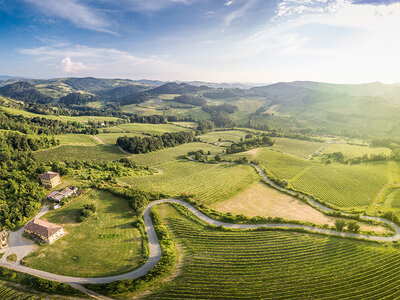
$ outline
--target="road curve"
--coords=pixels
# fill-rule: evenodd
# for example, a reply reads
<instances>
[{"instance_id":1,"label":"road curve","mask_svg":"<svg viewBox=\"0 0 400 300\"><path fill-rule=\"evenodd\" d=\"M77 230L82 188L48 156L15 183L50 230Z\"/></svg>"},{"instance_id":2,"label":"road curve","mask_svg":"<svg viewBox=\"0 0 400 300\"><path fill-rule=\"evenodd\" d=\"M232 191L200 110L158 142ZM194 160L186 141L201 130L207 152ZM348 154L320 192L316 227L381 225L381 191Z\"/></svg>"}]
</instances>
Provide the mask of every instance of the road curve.
<instances>
[{"instance_id":1,"label":"road curve","mask_svg":"<svg viewBox=\"0 0 400 300\"><path fill-rule=\"evenodd\" d=\"M393 236L388 237L368 235L346 232L342 232L305 225L295 224L237 224L227 223L212 219L201 212L191 205L181 200L175 199L164 199L151 202L144 210L143 215L146 231L149 243L149 258L146 263L137 269L127 273L119 275L107 277L84 278L59 275L35 269L15 263L1 261L0 265L16 271L22 272L47 279L62 282L69 284L83 284L87 283L96 284L107 283L123 279L134 279L142 276L149 272L149 270L157 264L161 257L161 249L159 243L150 215L150 211L152 207L162 203L176 203L185 207L200 219L207 223L212 225L235 229L242 229L271 228L300 229L315 233L341 237L363 239L372 241L387 242L400 240L400 227L392 222L382 218L369 216L361 216L362 219L379 221L387 224L393 228L395 232ZM254 164L248 164L254 167L269 184L279 190L293 195L297 194L295 192L279 186L272 182L258 166ZM305 196L312 206L313 205L326 212L333 212L334 210L324 206L310 198Z\"/></svg>"}]
</instances>

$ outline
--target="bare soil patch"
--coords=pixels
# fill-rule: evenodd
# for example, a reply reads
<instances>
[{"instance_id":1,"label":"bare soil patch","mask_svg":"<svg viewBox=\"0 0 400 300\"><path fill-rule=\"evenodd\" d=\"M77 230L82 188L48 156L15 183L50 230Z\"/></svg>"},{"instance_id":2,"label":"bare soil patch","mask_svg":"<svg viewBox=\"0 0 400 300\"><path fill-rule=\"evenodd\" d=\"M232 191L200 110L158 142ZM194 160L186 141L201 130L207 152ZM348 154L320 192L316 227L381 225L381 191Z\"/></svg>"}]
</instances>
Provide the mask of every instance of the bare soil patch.
<instances>
[{"instance_id":1,"label":"bare soil patch","mask_svg":"<svg viewBox=\"0 0 400 300\"><path fill-rule=\"evenodd\" d=\"M337 218L326 215L300 200L282 193L265 185L261 182L257 182L241 193L230 199L225 201L214 203L211 207L216 210L223 212L237 214L243 214L250 217L261 216L281 217L288 220L294 220L298 221L311 222L318 225L327 224L332 227ZM359 222L362 231L388 232L389 230L383 226Z\"/></svg>"}]
</instances>

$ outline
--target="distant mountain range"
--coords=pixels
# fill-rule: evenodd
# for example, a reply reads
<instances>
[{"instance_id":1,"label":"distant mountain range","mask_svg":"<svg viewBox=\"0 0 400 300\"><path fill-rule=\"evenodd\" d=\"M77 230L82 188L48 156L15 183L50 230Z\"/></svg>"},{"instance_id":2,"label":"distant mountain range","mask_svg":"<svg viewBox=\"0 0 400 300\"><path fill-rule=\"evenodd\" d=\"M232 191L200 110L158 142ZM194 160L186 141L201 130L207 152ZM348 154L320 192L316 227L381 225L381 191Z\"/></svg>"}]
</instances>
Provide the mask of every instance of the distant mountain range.
<instances>
[{"instance_id":1,"label":"distant mountain range","mask_svg":"<svg viewBox=\"0 0 400 300\"><path fill-rule=\"evenodd\" d=\"M193 115L190 109L200 103L211 105L228 103L238 107L237 113L232 114L232 118L237 120L238 124L245 125L251 120L258 124L270 124L286 130L305 130L311 129L339 133L338 131L370 133L374 135L400 135L400 85L388 85L377 82L362 84L335 84L306 81L284 82L254 87L239 88L240 84L216 84L205 82L165 82L148 80L106 79L88 77L84 78L34 79L18 79L14 78L0 81L0 95L28 102L47 103L62 103L66 105L84 105L88 102L117 103L122 106L126 105L143 103L157 114L169 107L181 107L186 102L186 115ZM207 108L202 111L203 117L207 117ZM186 96L173 101L176 96Z\"/></svg>"}]
</instances>

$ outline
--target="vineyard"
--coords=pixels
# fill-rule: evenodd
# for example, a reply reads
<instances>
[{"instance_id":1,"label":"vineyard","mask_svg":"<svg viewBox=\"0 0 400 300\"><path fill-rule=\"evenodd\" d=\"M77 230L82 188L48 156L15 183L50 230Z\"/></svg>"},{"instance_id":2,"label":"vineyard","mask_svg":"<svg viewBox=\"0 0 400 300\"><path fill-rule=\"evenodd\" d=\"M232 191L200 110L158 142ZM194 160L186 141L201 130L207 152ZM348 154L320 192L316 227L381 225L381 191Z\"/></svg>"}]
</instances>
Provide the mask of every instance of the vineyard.
<instances>
[{"instance_id":1,"label":"vineyard","mask_svg":"<svg viewBox=\"0 0 400 300\"><path fill-rule=\"evenodd\" d=\"M38 160L43 162L56 161L63 161L86 160L95 160L99 161L104 160L116 160L127 156L117 146L113 145L101 145L99 144L94 146L86 146L64 145L54 148L46 150L40 151L35 152L35 156Z\"/></svg>"},{"instance_id":2,"label":"vineyard","mask_svg":"<svg viewBox=\"0 0 400 300\"><path fill-rule=\"evenodd\" d=\"M291 178L306 168L312 165L312 163L302 159L297 158L293 156L282 153L266 148L258 148L242 153L238 153L231 155L229 155L226 157L234 159L245 156L250 160L257 160L262 166L266 168L277 177L281 179L289 179Z\"/></svg>"},{"instance_id":3,"label":"vineyard","mask_svg":"<svg viewBox=\"0 0 400 300\"><path fill-rule=\"evenodd\" d=\"M158 151L145 154L139 154L133 156L133 161L140 165L154 166L157 165L162 164L176 160L180 157L187 155L188 152L193 151L202 150L206 152L209 151L214 154L220 153L222 152L222 148L213 145L197 142L190 143L184 144L179 146Z\"/></svg>"},{"instance_id":4,"label":"vineyard","mask_svg":"<svg viewBox=\"0 0 400 300\"><path fill-rule=\"evenodd\" d=\"M141 133L141 134L145 133L153 135L160 135L166 132L191 131L190 130L192 129L186 128L185 128L171 124L155 124L135 123L130 123L126 124L122 124L118 126L118 127L127 132Z\"/></svg>"},{"instance_id":5,"label":"vineyard","mask_svg":"<svg viewBox=\"0 0 400 300\"><path fill-rule=\"evenodd\" d=\"M184 298L199 299L392 299L400 297L398 286L400 282L400 249L392 247L386 247L377 244L323 236L291 232L269 231L255 231L251 232L241 231L232 232L208 228L179 213L172 207L164 205L158 209L173 236L174 241L179 244L183 254L183 262L178 276L158 289L147 299L180 299Z\"/></svg>"},{"instance_id":6,"label":"vineyard","mask_svg":"<svg viewBox=\"0 0 400 300\"><path fill-rule=\"evenodd\" d=\"M5 300L37 300L42 299L42 298L32 295L28 295L25 293L17 291L5 286L0 284L0 299Z\"/></svg>"},{"instance_id":7,"label":"vineyard","mask_svg":"<svg viewBox=\"0 0 400 300\"><path fill-rule=\"evenodd\" d=\"M210 132L206 134L200 136L200 140L203 142L211 143L215 143L219 141L224 141L239 142L241 138L245 138L246 134L244 131L234 130L230 130L228 131L218 131Z\"/></svg>"},{"instance_id":8,"label":"vineyard","mask_svg":"<svg viewBox=\"0 0 400 300\"><path fill-rule=\"evenodd\" d=\"M367 206L376 196L378 192L388 181L387 163L376 163L372 164L355 166L333 164L329 165L315 164L298 178L291 182L292 186L297 190L314 196L328 203L341 207Z\"/></svg>"},{"instance_id":9,"label":"vineyard","mask_svg":"<svg viewBox=\"0 0 400 300\"><path fill-rule=\"evenodd\" d=\"M379 147L374 147L362 146L346 144L331 144L322 152L328 154L336 152L342 152L346 158L351 158L360 157L366 154L367 155L372 155L372 154L376 155L381 154L390 155L391 150L389 148Z\"/></svg>"},{"instance_id":10,"label":"vineyard","mask_svg":"<svg viewBox=\"0 0 400 300\"><path fill-rule=\"evenodd\" d=\"M164 174L149 176L133 177L123 178L118 180L126 184L131 184L136 187L147 191L160 192L173 196L179 195L183 193L194 195L195 198L205 204L227 199L232 196L241 191L249 185L259 179L259 177L252 167L244 165L228 165L206 164L188 161L177 161L158 166L163 169Z\"/></svg>"},{"instance_id":11,"label":"vineyard","mask_svg":"<svg viewBox=\"0 0 400 300\"><path fill-rule=\"evenodd\" d=\"M323 143L306 141L293 139L283 138L275 138L275 143L273 149L289 154L296 156L303 159L307 159L309 155L315 152L323 146Z\"/></svg>"}]
</instances>

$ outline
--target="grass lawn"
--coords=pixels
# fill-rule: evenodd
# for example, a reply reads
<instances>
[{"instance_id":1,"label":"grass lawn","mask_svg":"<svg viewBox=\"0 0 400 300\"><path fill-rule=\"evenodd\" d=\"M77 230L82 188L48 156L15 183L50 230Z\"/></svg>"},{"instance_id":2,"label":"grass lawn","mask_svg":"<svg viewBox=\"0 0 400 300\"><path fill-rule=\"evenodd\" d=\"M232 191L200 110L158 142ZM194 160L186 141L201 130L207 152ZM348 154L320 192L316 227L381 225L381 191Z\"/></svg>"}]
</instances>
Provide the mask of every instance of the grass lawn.
<instances>
[{"instance_id":1,"label":"grass lawn","mask_svg":"<svg viewBox=\"0 0 400 300\"><path fill-rule=\"evenodd\" d=\"M46 150L40 150L35 153L35 157L40 161L46 162L50 161L54 161L93 160L114 160L129 156L121 151L117 146L109 145L111 146L99 144L101 145L89 146L83 146L65 145Z\"/></svg>"},{"instance_id":2,"label":"grass lawn","mask_svg":"<svg viewBox=\"0 0 400 300\"><path fill-rule=\"evenodd\" d=\"M289 154L294 155L300 158L304 159L308 159L309 155L310 155L322 147L324 143L306 141L293 139L283 138L274 138L275 142L273 149Z\"/></svg>"},{"instance_id":3,"label":"grass lawn","mask_svg":"<svg viewBox=\"0 0 400 300\"><path fill-rule=\"evenodd\" d=\"M315 164L300 176L290 183L296 189L314 196L328 203L341 207L346 207L367 206L377 195L377 194L388 181L388 164L386 163L374 163L362 165L347 165L333 164L329 165Z\"/></svg>"},{"instance_id":4,"label":"grass lawn","mask_svg":"<svg viewBox=\"0 0 400 300\"><path fill-rule=\"evenodd\" d=\"M360 157L366 154L369 155L373 154L377 155L378 154L383 154L388 155L392 152L389 148L381 147L374 147L362 146L346 144L331 144L322 152L328 154L336 152L342 152L346 158L351 158Z\"/></svg>"},{"instance_id":5,"label":"grass lawn","mask_svg":"<svg viewBox=\"0 0 400 300\"><path fill-rule=\"evenodd\" d=\"M192 142L194 143L189 143L170 148L165 149L145 154L140 154L132 156L132 160L138 164L138 165L153 166L176 160L181 156L185 155L189 152L199 150L201 149L205 151L209 151L213 154L221 153L223 149L217 146L212 145L204 143L196 142Z\"/></svg>"},{"instance_id":6,"label":"grass lawn","mask_svg":"<svg viewBox=\"0 0 400 300\"><path fill-rule=\"evenodd\" d=\"M36 251L25 258L28 266L54 273L72 276L90 277L107 276L125 273L136 268L142 256L142 249L140 232L131 225L135 218L133 216L126 200L101 191L92 190L83 194L60 209L48 213L41 219L46 219L51 222L63 225L66 235L52 244L41 246ZM96 214L83 223L76 223L79 212L83 205L89 203L95 203L98 209Z\"/></svg>"},{"instance_id":7,"label":"grass lawn","mask_svg":"<svg viewBox=\"0 0 400 300\"><path fill-rule=\"evenodd\" d=\"M259 180L259 176L252 167L244 165L235 165L209 164L199 163L185 160L166 163L156 167L161 170L161 174L157 175L136 177L127 177L118 179L120 183L128 184L143 190L157 192L162 192L172 196L177 196L183 193L189 194L202 203L206 204L223 200L228 199L244 189L253 182Z\"/></svg>"},{"instance_id":8,"label":"grass lawn","mask_svg":"<svg viewBox=\"0 0 400 300\"><path fill-rule=\"evenodd\" d=\"M259 216L270 217L280 217L289 220L293 220L313 223L319 225L327 224L333 226L337 218L326 215L302 201L271 188L260 182L256 182L243 191L232 198L221 202L214 203L210 206L216 210L227 213L239 214L243 214L249 217ZM361 230L365 231L388 232L389 230L383 226L359 222Z\"/></svg>"}]
</instances>

